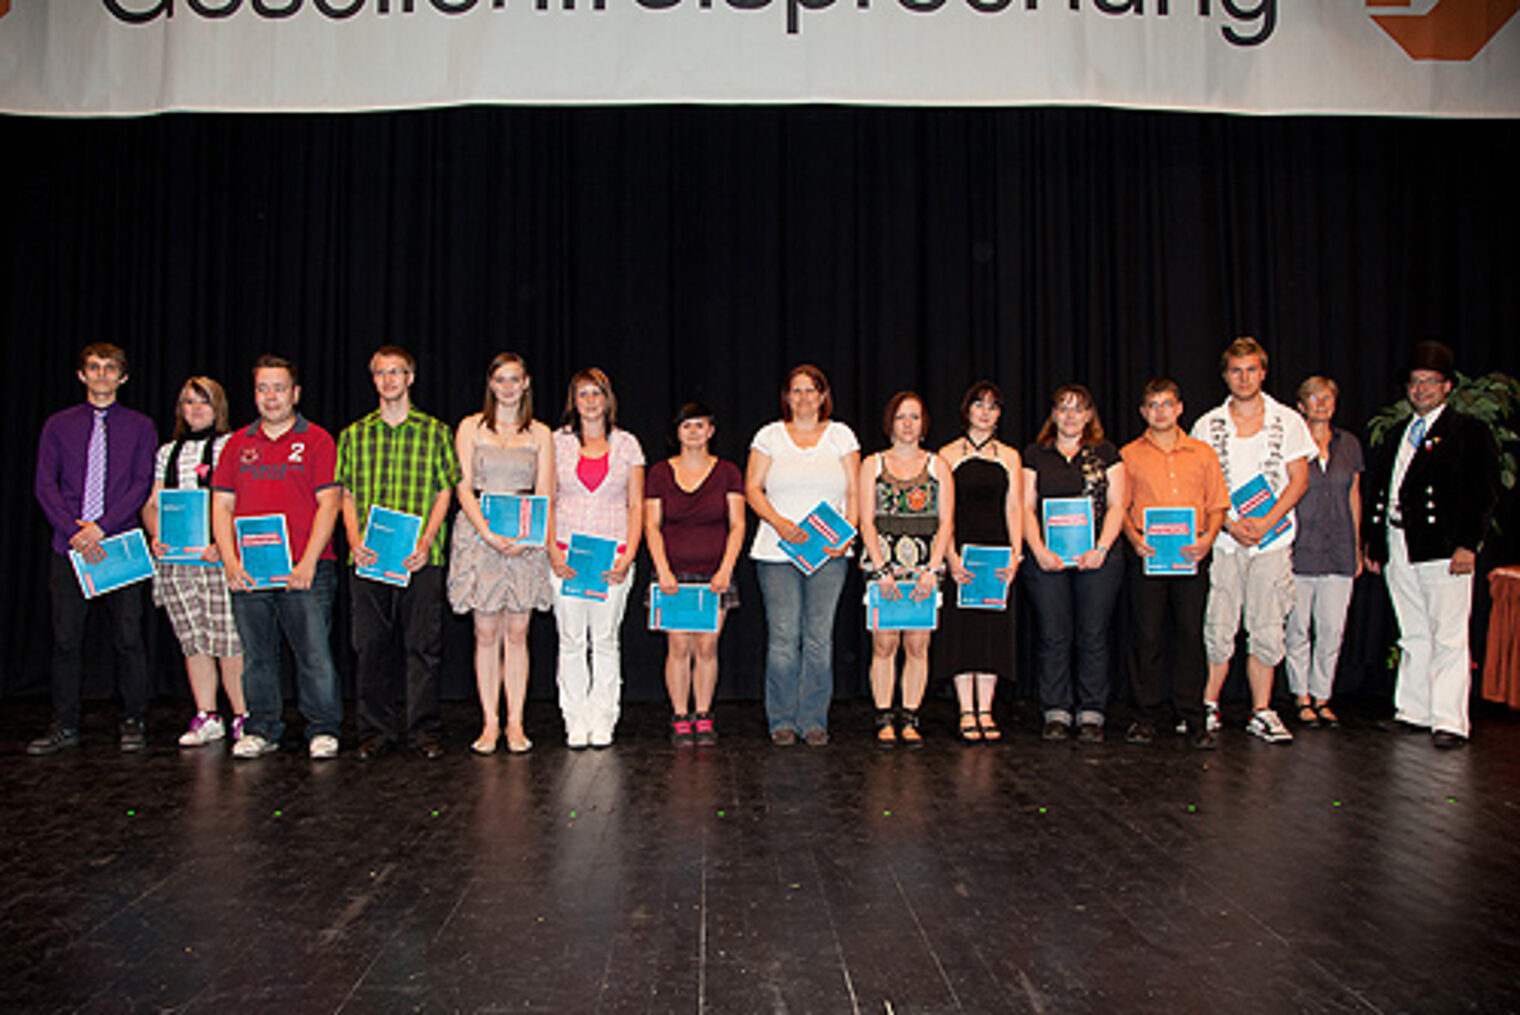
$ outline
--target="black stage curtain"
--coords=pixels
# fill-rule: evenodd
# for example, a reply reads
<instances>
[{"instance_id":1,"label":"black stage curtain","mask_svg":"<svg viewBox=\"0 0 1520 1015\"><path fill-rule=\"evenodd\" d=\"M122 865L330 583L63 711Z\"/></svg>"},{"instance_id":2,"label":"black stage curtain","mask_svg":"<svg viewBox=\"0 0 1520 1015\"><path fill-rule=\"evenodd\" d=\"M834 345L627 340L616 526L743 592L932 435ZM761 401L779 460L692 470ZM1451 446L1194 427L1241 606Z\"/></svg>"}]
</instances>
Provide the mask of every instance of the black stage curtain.
<instances>
[{"instance_id":1,"label":"black stage curtain","mask_svg":"<svg viewBox=\"0 0 1520 1015\"><path fill-rule=\"evenodd\" d=\"M118 121L6 118L0 316L14 398L0 425L23 476L4 489L0 626L6 696L40 692L47 685L46 527L29 485L42 418L80 398L73 357L89 341L114 340L133 357L124 399L169 427L177 388L193 372L226 380L241 421L252 417L248 363L263 350L289 355L303 368L303 411L334 432L373 407L366 358L381 343L399 343L418 355L417 403L451 422L479 407L486 361L502 348L527 356L541 417L556 419L573 369L600 364L615 380L622 422L654 457L666 453L666 421L679 402L698 396L718 410L720 452L742 462L753 429L777 415L781 374L800 360L820 364L833 381L837 411L875 449L883 403L899 388L920 390L934 416L933 442L954 437L960 394L979 376L995 378L1011 399L1003 432L1020 446L1034 434L1053 386L1074 379L1092 387L1111 435L1120 443L1138 433L1137 395L1146 378L1166 373L1181 381L1191 418L1223 397L1216 357L1234 335L1256 334L1271 351L1269 391L1287 401L1304 375L1325 371L1342 383L1340 420L1354 426L1399 394L1395 371L1412 341L1437 335L1454 345L1466 371L1520 370L1513 172L1520 149L1514 121L1238 117L1081 109L639 108L470 108L357 115L171 115ZM1386 691L1391 626L1380 583L1362 581L1340 686ZM741 569L742 606L724 640L724 694L756 698L762 689L763 607L750 570ZM628 697L659 697L661 648L632 604L624 640ZM858 582L839 614L841 694L865 688ZM454 617L447 632L446 694L471 695L469 622ZM157 690L184 694L176 649L160 615L154 644ZM553 688L553 622L534 626L534 694ZM346 604L340 600L335 625L347 678ZM110 689L108 663L90 687Z\"/></svg>"}]
</instances>

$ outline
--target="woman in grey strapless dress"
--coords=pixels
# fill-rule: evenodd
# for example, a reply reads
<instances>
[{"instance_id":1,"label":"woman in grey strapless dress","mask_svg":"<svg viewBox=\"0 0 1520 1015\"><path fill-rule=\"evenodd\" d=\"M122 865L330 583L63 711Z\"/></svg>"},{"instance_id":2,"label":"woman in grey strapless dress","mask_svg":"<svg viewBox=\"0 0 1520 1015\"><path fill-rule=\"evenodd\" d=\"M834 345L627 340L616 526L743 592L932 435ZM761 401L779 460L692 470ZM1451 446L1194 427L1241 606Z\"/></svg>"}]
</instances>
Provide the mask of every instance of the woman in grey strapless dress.
<instances>
[{"instance_id":1,"label":"woman in grey strapless dress","mask_svg":"<svg viewBox=\"0 0 1520 1015\"><path fill-rule=\"evenodd\" d=\"M551 610L553 599L546 554L542 547L523 547L518 555L510 555L488 544L473 524L457 524L453 531L450 571L447 584L449 600L455 612L497 613L502 610L521 613L533 610ZM476 442L471 459L476 498L485 493L534 493L538 451L532 447L502 447Z\"/></svg>"},{"instance_id":2,"label":"woman in grey strapless dress","mask_svg":"<svg viewBox=\"0 0 1520 1015\"><path fill-rule=\"evenodd\" d=\"M473 613L475 632L475 669L483 716L482 733L470 747L476 754L494 754L500 734L505 733L508 751L521 754L532 747L522 727L529 668L527 636L533 610L551 610L553 597L547 554L542 547L526 547L490 531L480 507L481 493L549 494L553 485L553 454L549 429L532 418L530 380L520 357L505 352L494 359L487 374L485 409L462 420L455 435L463 475L458 490L460 513L453 528L447 594L455 613ZM499 723L499 704L504 689L507 702L505 728Z\"/></svg>"}]
</instances>

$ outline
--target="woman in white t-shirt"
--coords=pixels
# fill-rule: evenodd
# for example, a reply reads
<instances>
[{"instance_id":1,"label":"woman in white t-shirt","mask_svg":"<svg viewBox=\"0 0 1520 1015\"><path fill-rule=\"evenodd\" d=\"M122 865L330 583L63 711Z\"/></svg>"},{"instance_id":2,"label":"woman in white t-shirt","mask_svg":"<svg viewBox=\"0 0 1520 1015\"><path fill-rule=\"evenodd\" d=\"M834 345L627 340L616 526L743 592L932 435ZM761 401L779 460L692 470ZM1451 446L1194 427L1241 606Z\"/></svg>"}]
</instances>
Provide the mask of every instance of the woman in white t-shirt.
<instances>
[{"instance_id":1,"label":"woman in white t-shirt","mask_svg":"<svg viewBox=\"0 0 1520 1015\"><path fill-rule=\"evenodd\" d=\"M760 520L751 550L764 602L768 631L765 698L771 740L781 746L794 744L800 736L813 747L827 743L828 709L832 693L832 635L835 611L847 572L848 542L828 552L826 561L809 575L794 565L781 548L781 541L804 542L807 534L797 524L821 502L826 502L853 527L857 524L856 485L859 463L859 441L847 425L829 420L833 403L826 378L817 367L802 364L789 371L782 392L782 419L762 427L752 440L746 476L746 499Z\"/></svg>"},{"instance_id":2,"label":"woman in white t-shirt","mask_svg":"<svg viewBox=\"0 0 1520 1015\"><path fill-rule=\"evenodd\" d=\"M238 634L232 615L228 587L214 542L201 553L204 564L157 562L153 584L154 603L165 607L185 656L187 675L198 711L179 740L180 746L199 746L231 736L234 741L240 738L247 712L242 686L243 657ZM210 489L211 476L229 435L228 404L222 385L208 377L192 377L184 384L177 399L175 427L170 441L158 448L152 492L141 513L154 557L160 557L170 548L160 541L159 494L165 489ZM218 675L233 715L229 730L218 711Z\"/></svg>"}]
</instances>

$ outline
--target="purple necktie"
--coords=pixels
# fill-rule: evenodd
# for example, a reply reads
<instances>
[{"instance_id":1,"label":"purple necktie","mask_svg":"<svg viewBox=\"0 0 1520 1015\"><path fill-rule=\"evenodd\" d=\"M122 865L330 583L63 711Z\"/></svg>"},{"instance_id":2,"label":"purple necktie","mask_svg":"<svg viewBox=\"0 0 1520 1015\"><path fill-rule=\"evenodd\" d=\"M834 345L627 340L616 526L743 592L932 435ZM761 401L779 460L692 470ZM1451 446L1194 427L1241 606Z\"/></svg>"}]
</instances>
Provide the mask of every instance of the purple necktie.
<instances>
[{"instance_id":1,"label":"purple necktie","mask_svg":"<svg viewBox=\"0 0 1520 1015\"><path fill-rule=\"evenodd\" d=\"M88 522L97 520L104 514L104 499L107 458L106 411L102 409L96 411L88 448L85 479L82 503L81 520Z\"/></svg>"}]
</instances>

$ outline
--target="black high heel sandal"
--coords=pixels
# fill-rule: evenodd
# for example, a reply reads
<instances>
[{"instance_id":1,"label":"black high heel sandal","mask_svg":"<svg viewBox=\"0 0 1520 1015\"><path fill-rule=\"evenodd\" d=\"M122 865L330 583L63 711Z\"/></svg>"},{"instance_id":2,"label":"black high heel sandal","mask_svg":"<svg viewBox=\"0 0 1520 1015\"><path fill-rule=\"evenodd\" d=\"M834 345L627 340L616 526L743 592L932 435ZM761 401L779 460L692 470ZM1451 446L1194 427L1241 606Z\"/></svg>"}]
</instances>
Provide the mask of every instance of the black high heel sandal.
<instances>
[{"instance_id":1,"label":"black high heel sandal","mask_svg":"<svg viewBox=\"0 0 1520 1015\"><path fill-rule=\"evenodd\" d=\"M917 709L908 709L904 708L901 712L901 727L899 733L899 739L903 744L912 749L920 748L923 744L923 738L919 731L919 713Z\"/></svg>"},{"instance_id":2,"label":"black high heel sandal","mask_svg":"<svg viewBox=\"0 0 1520 1015\"><path fill-rule=\"evenodd\" d=\"M894 723L894 712L890 709L880 709L876 711L875 719L876 739L879 747L890 748L896 746L897 740L897 735Z\"/></svg>"}]
</instances>

